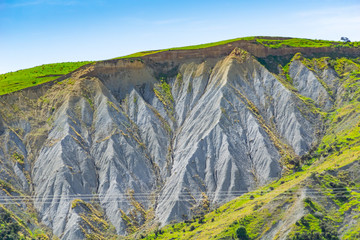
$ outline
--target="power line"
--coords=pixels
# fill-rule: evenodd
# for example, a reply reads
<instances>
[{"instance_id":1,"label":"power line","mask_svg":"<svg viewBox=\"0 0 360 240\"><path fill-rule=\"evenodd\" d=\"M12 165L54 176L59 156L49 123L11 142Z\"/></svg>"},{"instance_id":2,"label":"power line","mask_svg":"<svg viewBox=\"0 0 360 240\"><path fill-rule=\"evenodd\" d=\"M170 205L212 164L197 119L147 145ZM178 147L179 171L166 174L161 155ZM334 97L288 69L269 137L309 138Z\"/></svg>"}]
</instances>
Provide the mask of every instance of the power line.
<instances>
[{"instance_id":1,"label":"power line","mask_svg":"<svg viewBox=\"0 0 360 240\"><path fill-rule=\"evenodd\" d=\"M360 190L360 188L349 188L351 189L337 188L326 189L320 188L313 188L311 189L304 189L288 190L284 191L280 190L256 191L248 192L250 191L221 191L205 192L207 191L201 192L202 191L194 192L181 192L175 195L178 196L185 196L202 195L203 193L207 195L225 195L248 194L253 194L277 193L295 193L299 191L304 190L308 193L327 192L348 191L352 191L357 192L354 190ZM31 199L38 198L59 198L66 197L98 197L102 198L113 197L132 197L130 196L139 197L148 197L154 194L154 192L147 192L143 193L125 193L109 194L105 193L101 194L63 194L59 195L55 194L51 194L42 196L10 196L16 198L33 198ZM0 196L0 200L3 196Z\"/></svg>"},{"instance_id":2,"label":"power line","mask_svg":"<svg viewBox=\"0 0 360 240\"><path fill-rule=\"evenodd\" d=\"M85 201L97 200L101 201L102 200L107 202L105 203L128 203L132 201L130 197L136 194L112 194L108 195L90 194L78 194L76 195L49 195L45 197L27 196L8 196L10 197L2 196L0 198L0 204L11 205L18 204L22 204L14 201L30 201L35 204L59 203L65 201L72 201L78 199ZM325 189L313 190L306 189L306 193L308 197L319 198L327 198L332 197L324 194L329 193L336 194L336 197L341 197L345 196L349 198L350 192L357 192L352 190L357 190L360 188L354 188L349 190L342 188L335 188L324 191ZM170 195L160 196L162 198L157 197L157 201L160 203L175 202L188 202L193 200L198 201L203 198L196 198L191 195L194 193L184 193L174 196ZM251 199L253 195L247 194L240 194L244 191L233 191L235 192L222 193L212 192L214 198L216 197L224 199L228 197L235 198ZM297 191L277 191L273 190L272 193L281 193L276 197L285 198L290 198L294 196L294 193L302 189L298 189ZM135 198L136 201L145 202L153 202L155 199L150 199L149 195L145 196L143 193Z\"/></svg>"},{"instance_id":3,"label":"power line","mask_svg":"<svg viewBox=\"0 0 360 240\"><path fill-rule=\"evenodd\" d=\"M189 200L194 200L192 199L185 199L179 200L179 199L177 200L169 200L161 201L160 203L164 204L168 203L181 202L189 202ZM59 200L57 201L43 201L38 202L36 201L31 203L36 204L49 204L60 203L61 201ZM20 205L25 203L9 202L1 202L0 200L0 204L3 205ZM108 201L105 203L129 203L129 201L111 200L113 201ZM310 196L313 198L319 199L324 198L328 198L331 196ZM336 197L348 197L350 196L346 194L343 195L336 195ZM280 198L291 198L288 196L280 196ZM151 202L151 200L148 200L144 202ZM73 200L75 200L74 198ZM69 201L68 203L70 203Z\"/></svg>"},{"instance_id":4,"label":"power line","mask_svg":"<svg viewBox=\"0 0 360 240\"><path fill-rule=\"evenodd\" d=\"M292 193L304 190L307 192L324 192L338 190L351 191L355 190L359 190L360 192L360 188L330 188L326 189L322 188L313 188L309 189L305 188L300 188L298 189L281 191L283 190L269 190L265 191L261 190L251 191L253 192L245 191L210 191L212 192L206 191L185 192L181 192L176 195L191 195L202 194L204 193L208 195L211 194L221 195L224 194L226 195L231 194L241 194L246 193L250 194L250 193L254 194L263 192L264 193L268 193L273 192L271 193L282 192L286 193L288 192ZM112 196L147 196L147 197L153 194L156 194L153 192L145 192L141 193L125 193L109 194L105 193L83 194L60 194L62 195L52 194L46 195L46 197L60 197L64 196L73 197L94 197L99 196L97 197ZM41 198L41 196L17 196L15 197L34 198Z\"/></svg>"}]
</instances>

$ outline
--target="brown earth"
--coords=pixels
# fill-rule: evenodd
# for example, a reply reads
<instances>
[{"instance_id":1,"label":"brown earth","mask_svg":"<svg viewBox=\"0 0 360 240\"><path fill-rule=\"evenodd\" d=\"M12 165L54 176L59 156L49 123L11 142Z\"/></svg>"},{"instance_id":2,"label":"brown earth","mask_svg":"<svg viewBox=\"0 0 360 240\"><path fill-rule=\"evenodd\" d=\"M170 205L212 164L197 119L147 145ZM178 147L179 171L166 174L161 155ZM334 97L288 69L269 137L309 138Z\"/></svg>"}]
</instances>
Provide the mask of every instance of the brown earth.
<instances>
[{"instance_id":1,"label":"brown earth","mask_svg":"<svg viewBox=\"0 0 360 240\"><path fill-rule=\"evenodd\" d=\"M112 69L116 68L117 69L124 67L139 67L138 60L157 69L155 70L161 70L158 68L163 68L163 70L168 71L185 61L194 60L195 62L221 58L228 55L236 48L240 48L247 51L255 57L272 72L278 73L277 66L279 62L284 65L291 60L294 54L299 52L303 54L303 56L308 58L328 56L333 57L345 57L352 58L360 56L360 48L352 47L351 48L345 47L284 47L276 49L264 46L254 40L240 40L228 44L222 45L199 49L185 50L170 50L156 53L137 58L127 59L108 60L97 63L96 66L104 70L104 68ZM283 40L287 38L270 38L274 40L280 39Z\"/></svg>"}]
</instances>

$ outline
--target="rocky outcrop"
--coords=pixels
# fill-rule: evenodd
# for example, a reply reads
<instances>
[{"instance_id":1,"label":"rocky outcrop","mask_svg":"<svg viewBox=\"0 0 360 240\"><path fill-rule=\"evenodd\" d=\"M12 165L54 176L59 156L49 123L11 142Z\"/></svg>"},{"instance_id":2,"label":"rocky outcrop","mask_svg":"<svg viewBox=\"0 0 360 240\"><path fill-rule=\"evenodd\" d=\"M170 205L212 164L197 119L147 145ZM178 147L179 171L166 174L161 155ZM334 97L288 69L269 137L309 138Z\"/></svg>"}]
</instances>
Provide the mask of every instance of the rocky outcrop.
<instances>
[{"instance_id":1,"label":"rocky outcrop","mask_svg":"<svg viewBox=\"0 0 360 240\"><path fill-rule=\"evenodd\" d=\"M35 196L34 204L43 223L52 228L54 233L62 239L79 239L88 234L82 226L85 216L74 208L74 203L80 199L101 209L106 217L107 222L114 226L118 234L127 234L147 221L157 221L163 224L195 214L200 211L207 211L209 206L202 204L205 200L212 206L229 200L279 177L286 168L287 159L305 154L316 140L315 131L319 118L298 94L312 99L326 110L332 105L325 89L308 68L300 62L294 61L290 67L290 75L299 93L294 93L279 77L271 72L249 53L236 47L232 52L226 56L222 53L205 60L197 56L174 58L170 63L164 63L155 57L142 60L112 60L81 68L60 82L46 85L40 95L38 89L28 90L1 97L3 107L1 111L4 120L0 122L0 138L2 143L0 153L2 167L8 163L15 148L23 157L23 167L18 164L7 166L8 171L13 171L19 186Z\"/></svg>"},{"instance_id":2,"label":"rocky outcrop","mask_svg":"<svg viewBox=\"0 0 360 240\"><path fill-rule=\"evenodd\" d=\"M291 78L295 87L296 87L300 94L313 100L319 105L323 107L323 108L327 110L332 107L332 103L331 98L325 88L322 84L320 79L315 75L315 73L310 70L299 60L294 60L290 65L289 70L289 74ZM330 79L329 77L325 79ZM324 86L326 84L323 82Z\"/></svg>"}]
</instances>

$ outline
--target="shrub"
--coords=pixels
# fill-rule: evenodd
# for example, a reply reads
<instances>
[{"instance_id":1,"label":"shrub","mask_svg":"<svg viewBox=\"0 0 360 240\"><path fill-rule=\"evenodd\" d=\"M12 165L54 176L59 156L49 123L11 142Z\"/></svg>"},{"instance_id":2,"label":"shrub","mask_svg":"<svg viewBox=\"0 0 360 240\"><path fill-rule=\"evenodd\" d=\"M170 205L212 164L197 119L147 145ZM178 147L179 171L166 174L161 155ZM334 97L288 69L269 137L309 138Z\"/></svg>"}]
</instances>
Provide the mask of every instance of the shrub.
<instances>
[{"instance_id":1,"label":"shrub","mask_svg":"<svg viewBox=\"0 0 360 240\"><path fill-rule=\"evenodd\" d=\"M300 220L300 222L303 226L308 227L309 227L309 223L305 217L303 216Z\"/></svg>"},{"instance_id":2,"label":"shrub","mask_svg":"<svg viewBox=\"0 0 360 240\"><path fill-rule=\"evenodd\" d=\"M317 180L317 176L315 172L312 172L310 176L310 178L313 178L311 179Z\"/></svg>"},{"instance_id":3,"label":"shrub","mask_svg":"<svg viewBox=\"0 0 360 240\"><path fill-rule=\"evenodd\" d=\"M337 196L335 197L341 201L345 201L348 200L349 195L350 197L350 192L347 190L346 185L346 184L342 182L336 183L331 182L330 185L333 189L333 193Z\"/></svg>"},{"instance_id":4,"label":"shrub","mask_svg":"<svg viewBox=\"0 0 360 240\"><path fill-rule=\"evenodd\" d=\"M311 198L307 197L304 199L305 204L306 203L311 204L312 203Z\"/></svg>"},{"instance_id":5,"label":"shrub","mask_svg":"<svg viewBox=\"0 0 360 240\"><path fill-rule=\"evenodd\" d=\"M164 233L165 232L160 229L156 229L154 232L156 237Z\"/></svg>"},{"instance_id":6,"label":"shrub","mask_svg":"<svg viewBox=\"0 0 360 240\"><path fill-rule=\"evenodd\" d=\"M324 216L320 211L319 213L318 211L314 213L314 217L315 217L319 219L323 219L324 217Z\"/></svg>"},{"instance_id":7,"label":"shrub","mask_svg":"<svg viewBox=\"0 0 360 240\"><path fill-rule=\"evenodd\" d=\"M18 234L18 233L20 230L20 225L14 220L13 219L10 214L2 209L0 209L0 239L20 239L20 237Z\"/></svg>"},{"instance_id":8,"label":"shrub","mask_svg":"<svg viewBox=\"0 0 360 240\"><path fill-rule=\"evenodd\" d=\"M244 226L240 226L236 231L236 235L238 239L243 240L248 240L250 239L248 235L245 227Z\"/></svg>"}]
</instances>

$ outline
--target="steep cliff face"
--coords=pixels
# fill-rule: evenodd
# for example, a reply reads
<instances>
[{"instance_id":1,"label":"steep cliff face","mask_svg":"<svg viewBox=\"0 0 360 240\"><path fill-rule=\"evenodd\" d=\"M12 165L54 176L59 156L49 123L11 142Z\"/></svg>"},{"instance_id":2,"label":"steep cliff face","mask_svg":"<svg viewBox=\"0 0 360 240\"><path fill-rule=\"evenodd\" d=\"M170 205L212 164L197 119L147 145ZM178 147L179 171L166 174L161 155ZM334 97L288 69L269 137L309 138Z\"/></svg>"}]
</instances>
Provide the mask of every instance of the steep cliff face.
<instances>
[{"instance_id":1,"label":"steep cliff face","mask_svg":"<svg viewBox=\"0 0 360 240\"><path fill-rule=\"evenodd\" d=\"M301 61L295 58L290 64L288 73L292 83L268 70L246 51L236 48L224 57L176 59L166 63L149 58L130 60L112 60L85 66L60 81L0 97L0 148L1 178L17 187L22 193L33 197L32 203L39 215L39 220L52 229L53 233L62 239L80 239L92 236L113 235L112 224L118 234L131 233L144 224L159 222L163 225L173 220L177 221L230 200L282 176L296 157L306 154L317 141L317 132L321 125L321 112L330 109L336 96L338 77L335 71L329 68L318 75Z\"/></svg>"}]
</instances>

